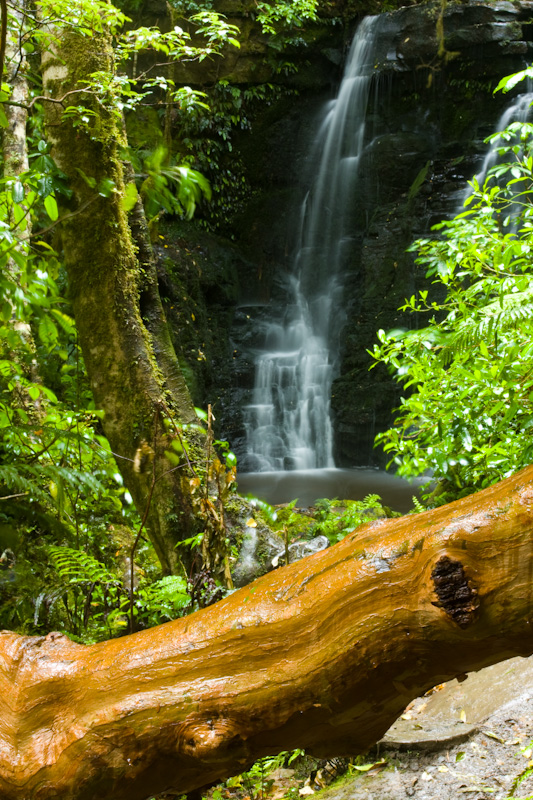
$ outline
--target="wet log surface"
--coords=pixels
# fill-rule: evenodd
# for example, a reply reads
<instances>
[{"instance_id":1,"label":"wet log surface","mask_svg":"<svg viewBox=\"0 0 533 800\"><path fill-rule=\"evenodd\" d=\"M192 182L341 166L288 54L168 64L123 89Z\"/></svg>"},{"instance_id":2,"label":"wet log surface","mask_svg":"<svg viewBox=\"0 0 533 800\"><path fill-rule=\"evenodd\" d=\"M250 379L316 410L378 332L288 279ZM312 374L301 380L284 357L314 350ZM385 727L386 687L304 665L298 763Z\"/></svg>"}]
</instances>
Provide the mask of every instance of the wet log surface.
<instances>
[{"instance_id":1,"label":"wet log surface","mask_svg":"<svg viewBox=\"0 0 533 800\"><path fill-rule=\"evenodd\" d=\"M320 757L361 752L382 736L410 700L436 683L515 655L533 653L533 466L513 477L471 497L430 512L368 524L333 547L269 574L215 605L176 622L90 647L74 644L64 636L24 637L7 631L0 634L0 797L4 800L104 800L141 800L171 787L182 793L243 770L258 757L299 746Z\"/></svg>"}]
</instances>

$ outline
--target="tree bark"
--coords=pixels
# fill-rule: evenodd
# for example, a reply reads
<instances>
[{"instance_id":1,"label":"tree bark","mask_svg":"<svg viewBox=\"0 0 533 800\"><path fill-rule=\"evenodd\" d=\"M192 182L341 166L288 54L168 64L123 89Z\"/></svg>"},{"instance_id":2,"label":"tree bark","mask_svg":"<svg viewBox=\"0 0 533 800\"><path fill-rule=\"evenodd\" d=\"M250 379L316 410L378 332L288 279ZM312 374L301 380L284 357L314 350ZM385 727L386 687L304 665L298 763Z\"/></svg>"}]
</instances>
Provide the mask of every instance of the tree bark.
<instances>
[{"instance_id":1,"label":"tree bark","mask_svg":"<svg viewBox=\"0 0 533 800\"><path fill-rule=\"evenodd\" d=\"M2 132L3 178L17 178L29 171L29 162L26 131L28 116L27 106L29 99L29 88L27 78L28 65L26 55L22 46L25 28L26 0L11 5L10 14L12 27L7 33L5 44L5 65L0 55L0 61L5 68L6 80L11 90L10 102L4 105L8 125ZM36 348L31 326L27 320L16 318L14 313L12 324L20 339L21 346L12 350L9 355L23 370L28 378L34 383L42 383L36 353ZM16 225L12 216L11 221L13 235L18 242L18 251L27 257L32 233L32 220L28 212L23 224ZM18 382L14 391L14 401L24 406L35 419L43 418L43 401L41 397L32 400ZM5 266L5 275L14 286L20 286L25 280L15 260L9 257ZM7 6L2 8L2 20L7 13Z\"/></svg>"},{"instance_id":2,"label":"tree bark","mask_svg":"<svg viewBox=\"0 0 533 800\"><path fill-rule=\"evenodd\" d=\"M165 573L180 571L176 544L195 533L195 518L186 458L181 469L170 472L171 465L165 456L176 430L197 419L168 334L158 293L153 261L143 251L141 266L123 202L125 183L121 149L125 143L120 117L89 92L66 101L85 106L88 122L64 117L61 103L45 102L46 125L56 162L68 176L73 193L70 216L62 225L62 238L69 281L69 291L85 363L97 407L104 410L103 428L141 517L148 510L146 526ZM108 37L99 34L89 39L65 30L58 32L53 46L43 55L43 81L45 93L56 100L84 86L83 81L94 72L112 73L112 52ZM205 458L201 440L191 443L191 460ZM103 181L113 181L114 189L109 198L98 195ZM136 457L140 451L154 457L146 470ZM140 230L138 209L133 212L133 226Z\"/></svg>"},{"instance_id":3,"label":"tree bark","mask_svg":"<svg viewBox=\"0 0 533 800\"><path fill-rule=\"evenodd\" d=\"M6 104L5 109L9 125L3 132L2 144L4 169L4 177L18 176L29 169L26 135L26 128L28 116L27 106L29 99L29 89L27 79L27 60L22 45L24 29L24 16L26 8L26 0L22 0L17 4L12 4L11 11L12 20L18 27L10 32L6 41L6 63L7 71L6 80L11 89L11 101L18 105ZM26 235L29 239L30 229Z\"/></svg>"},{"instance_id":4,"label":"tree bark","mask_svg":"<svg viewBox=\"0 0 533 800\"><path fill-rule=\"evenodd\" d=\"M299 746L321 757L362 752L379 739L409 701L435 684L504 659L533 653L533 466L476 495L426 513L367 524L333 547L269 574L214 605L191 616L140 633L88 647L78 645L61 636L23 637L7 631L0 635L0 794L3 800L92 800L96 798L139 800L172 788L182 793L241 771L259 757Z\"/></svg>"}]
</instances>

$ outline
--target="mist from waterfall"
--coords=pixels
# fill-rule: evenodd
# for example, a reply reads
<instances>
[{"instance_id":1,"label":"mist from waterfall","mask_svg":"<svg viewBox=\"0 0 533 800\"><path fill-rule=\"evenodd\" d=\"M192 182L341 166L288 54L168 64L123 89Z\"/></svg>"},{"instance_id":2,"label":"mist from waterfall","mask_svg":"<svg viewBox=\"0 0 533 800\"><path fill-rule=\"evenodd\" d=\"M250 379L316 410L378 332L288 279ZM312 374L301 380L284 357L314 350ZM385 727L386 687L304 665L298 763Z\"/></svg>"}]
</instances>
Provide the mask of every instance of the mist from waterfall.
<instances>
[{"instance_id":1,"label":"mist from waterfall","mask_svg":"<svg viewBox=\"0 0 533 800\"><path fill-rule=\"evenodd\" d=\"M340 338L345 319L343 296L343 269L350 250L352 211L356 195L360 159L365 145L365 119L372 78L376 35L380 17L367 17L361 23L354 37L337 98L328 104L312 154L313 178L300 210L299 240L292 271L283 277L286 300L281 316L263 324L263 346L255 356L255 380L252 402L243 409L246 434L246 471L300 470L334 467L333 432L330 416L331 384L339 372Z\"/></svg>"}]
</instances>

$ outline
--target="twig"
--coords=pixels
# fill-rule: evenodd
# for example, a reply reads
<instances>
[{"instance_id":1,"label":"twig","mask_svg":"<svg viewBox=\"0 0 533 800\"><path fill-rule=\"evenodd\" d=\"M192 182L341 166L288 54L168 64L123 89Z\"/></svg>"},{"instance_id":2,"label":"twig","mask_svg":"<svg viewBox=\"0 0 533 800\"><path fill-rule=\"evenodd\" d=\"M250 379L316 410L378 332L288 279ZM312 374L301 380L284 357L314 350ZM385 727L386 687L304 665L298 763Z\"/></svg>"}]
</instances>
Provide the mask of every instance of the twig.
<instances>
[{"instance_id":1,"label":"twig","mask_svg":"<svg viewBox=\"0 0 533 800\"><path fill-rule=\"evenodd\" d=\"M186 448L185 449L183 438L179 429L168 407L164 401L160 399L159 403L160 407L167 413L167 417L173 427L175 431L183 451L188 466L194 476L198 478L198 474L189 458Z\"/></svg>"},{"instance_id":2,"label":"twig","mask_svg":"<svg viewBox=\"0 0 533 800\"><path fill-rule=\"evenodd\" d=\"M205 489L205 499L207 502L209 495L209 472L211 453L211 449L213 437L212 424L212 408L211 404L208 404L207 436L206 459L206 465L205 472L206 476Z\"/></svg>"},{"instance_id":3,"label":"twig","mask_svg":"<svg viewBox=\"0 0 533 800\"><path fill-rule=\"evenodd\" d=\"M151 504L156 483L162 478L185 465L179 465L163 472L159 475L156 475L156 460L154 456L152 463L152 478L144 512L139 529L130 552L130 633L133 633L134 627L133 606L134 608L134 563L135 553L148 517ZM157 422L160 410L156 409L154 425L154 452L156 451L157 441Z\"/></svg>"},{"instance_id":4,"label":"twig","mask_svg":"<svg viewBox=\"0 0 533 800\"><path fill-rule=\"evenodd\" d=\"M1 19L0 28L0 83L3 76L6 52L7 28L8 15L7 8L7 0L0 0Z\"/></svg>"},{"instance_id":5,"label":"twig","mask_svg":"<svg viewBox=\"0 0 533 800\"><path fill-rule=\"evenodd\" d=\"M152 479L148 495L144 512L139 529L133 544L130 555L130 633L134 632L134 616L133 612L134 606L134 559L136 550L149 513L154 490L157 479L155 471L156 469L156 463L155 454L157 446L157 427L159 411L156 407L154 422L154 433L153 437L154 449L154 457L152 463Z\"/></svg>"},{"instance_id":6,"label":"twig","mask_svg":"<svg viewBox=\"0 0 533 800\"><path fill-rule=\"evenodd\" d=\"M81 205L76 211L69 213L59 218L48 227L40 230L31 234L30 238L41 236L54 228L59 224L67 220L76 216L81 213L91 204L101 196L99 195L95 195Z\"/></svg>"},{"instance_id":7,"label":"twig","mask_svg":"<svg viewBox=\"0 0 533 800\"><path fill-rule=\"evenodd\" d=\"M42 95L34 97L28 105L25 105L13 102L8 104L21 106L22 107L31 110L35 103L39 101L44 101L59 105L63 105L63 101L70 95L78 93L96 94L94 91L87 88L81 88L77 89L74 89L67 92L60 98L53 98L48 96Z\"/></svg>"}]
</instances>

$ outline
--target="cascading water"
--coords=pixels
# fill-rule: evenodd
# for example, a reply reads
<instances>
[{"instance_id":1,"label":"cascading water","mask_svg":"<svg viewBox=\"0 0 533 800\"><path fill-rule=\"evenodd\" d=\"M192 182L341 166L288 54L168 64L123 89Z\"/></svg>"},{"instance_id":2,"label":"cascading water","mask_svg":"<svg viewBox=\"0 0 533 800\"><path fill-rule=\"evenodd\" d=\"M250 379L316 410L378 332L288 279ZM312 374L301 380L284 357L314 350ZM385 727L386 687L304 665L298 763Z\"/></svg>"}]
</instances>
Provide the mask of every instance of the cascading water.
<instances>
[{"instance_id":1,"label":"cascading water","mask_svg":"<svg viewBox=\"0 0 533 800\"><path fill-rule=\"evenodd\" d=\"M253 401L243 410L247 441L246 471L300 470L333 467L333 435L330 414L330 398L332 382L337 375L341 333L344 321L342 280L345 261L349 254L351 212L365 136L365 118L372 77L374 45L380 17L367 17L361 23L353 40L337 99L330 104L320 129L313 163L317 164L313 180L301 208L299 244L292 272L283 278L287 300L282 320L264 323L264 346L256 356Z\"/></svg>"},{"instance_id":2,"label":"cascading water","mask_svg":"<svg viewBox=\"0 0 533 800\"><path fill-rule=\"evenodd\" d=\"M495 129L495 133L500 133L513 123L526 123L531 116L531 106L533 102L533 92L528 84L528 91L515 97L509 106L503 112L498 121ZM473 178L482 188L490 170L497 165L500 160L499 149L504 145L510 146L511 142L505 140L500 136L495 136L491 141L486 153L480 170ZM462 202L463 203L472 195L472 187L470 185L465 192ZM506 161L506 155L502 159Z\"/></svg>"}]
</instances>

